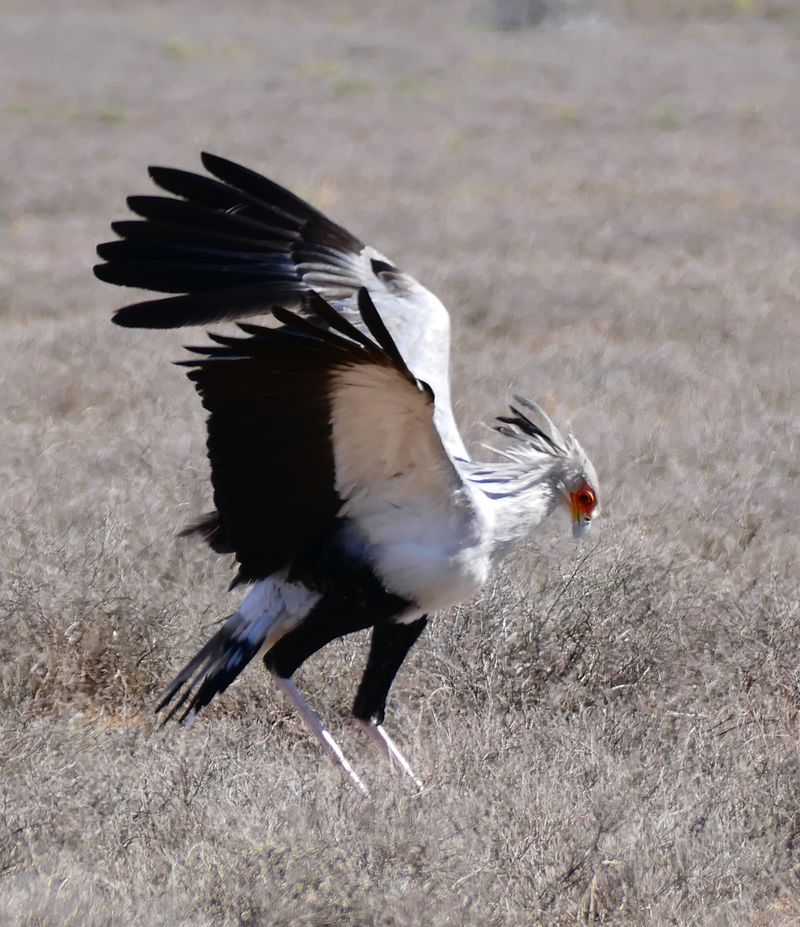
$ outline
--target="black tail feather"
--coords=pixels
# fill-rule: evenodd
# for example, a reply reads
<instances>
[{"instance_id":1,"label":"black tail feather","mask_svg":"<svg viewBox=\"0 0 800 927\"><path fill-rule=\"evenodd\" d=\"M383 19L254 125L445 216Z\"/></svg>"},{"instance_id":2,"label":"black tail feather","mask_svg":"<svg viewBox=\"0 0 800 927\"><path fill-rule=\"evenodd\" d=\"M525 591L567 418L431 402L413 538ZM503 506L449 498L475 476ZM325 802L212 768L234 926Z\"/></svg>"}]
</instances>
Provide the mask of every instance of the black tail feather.
<instances>
[{"instance_id":1,"label":"black tail feather","mask_svg":"<svg viewBox=\"0 0 800 927\"><path fill-rule=\"evenodd\" d=\"M171 705L163 723L165 724L179 713L178 722L191 725L196 715L217 695L225 691L260 649L262 640L253 641L247 636L245 619L238 612L228 618L223 626L186 665L169 685L162 695L154 711L159 712Z\"/></svg>"}]
</instances>

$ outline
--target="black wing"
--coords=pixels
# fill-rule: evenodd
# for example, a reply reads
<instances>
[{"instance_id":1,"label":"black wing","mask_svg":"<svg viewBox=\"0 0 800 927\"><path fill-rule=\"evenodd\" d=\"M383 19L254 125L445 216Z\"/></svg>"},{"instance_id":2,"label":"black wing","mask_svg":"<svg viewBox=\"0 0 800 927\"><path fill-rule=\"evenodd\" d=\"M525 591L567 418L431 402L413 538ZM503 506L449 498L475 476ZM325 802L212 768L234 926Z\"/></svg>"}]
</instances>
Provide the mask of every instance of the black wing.
<instances>
[{"instance_id":1,"label":"black wing","mask_svg":"<svg viewBox=\"0 0 800 927\"><path fill-rule=\"evenodd\" d=\"M274 330L254 325L240 325L247 337L211 336L216 345L192 349L203 359L180 362L193 368L187 376L193 380L208 412L208 447L216 511L190 530L202 533L216 551L234 553L240 566L236 581L261 579L289 565L294 556L328 528L344 502L337 494L331 419L332 392L337 371L360 365L376 365L389 368L420 389L428 390L414 379L377 314L365 289L359 292L359 310L370 339L315 294L309 295L309 311L316 317L316 323L280 308L272 311L283 327Z\"/></svg>"}]
</instances>

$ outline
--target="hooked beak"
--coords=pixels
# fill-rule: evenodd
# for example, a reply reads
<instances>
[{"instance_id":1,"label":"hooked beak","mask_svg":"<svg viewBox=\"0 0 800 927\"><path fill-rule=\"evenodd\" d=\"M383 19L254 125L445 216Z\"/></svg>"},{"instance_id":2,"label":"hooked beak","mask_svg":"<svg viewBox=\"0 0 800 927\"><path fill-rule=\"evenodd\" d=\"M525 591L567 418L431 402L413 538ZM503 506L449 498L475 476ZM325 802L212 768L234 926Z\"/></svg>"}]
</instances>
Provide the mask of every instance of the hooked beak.
<instances>
[{"instance_id":1,"label":"hooked beak","mask_svg":"<svg viewBox=\"0 0 800 927\"><path fill-rule=\"evenodd\" d=\"M572 532L574 538L579 538L586 534L591 526L591 519L582 511L577 502L574 494L571 499L572 523Z\"/></svg>"}]
</instances>

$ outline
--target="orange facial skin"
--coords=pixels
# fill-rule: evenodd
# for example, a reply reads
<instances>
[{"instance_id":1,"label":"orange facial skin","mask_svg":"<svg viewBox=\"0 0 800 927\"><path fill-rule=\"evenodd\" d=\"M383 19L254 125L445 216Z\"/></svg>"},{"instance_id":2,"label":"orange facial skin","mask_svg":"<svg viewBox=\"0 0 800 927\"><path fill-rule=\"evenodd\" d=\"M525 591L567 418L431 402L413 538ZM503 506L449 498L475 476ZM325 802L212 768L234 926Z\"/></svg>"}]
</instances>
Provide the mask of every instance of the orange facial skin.
<instances>
[{"instance_id":1,"label":"orange facial skin","mask_svg":"<svg viewBox=\"0 0 800 927\"><path fill-rule=\"evenodd\" d=\"M594 512L597 502L596 493L587 483L583 483L576 491L570 494L570 498L572 510L573 522L578 522L582 523L590 521Z\"/></svg>"}]
</instances>

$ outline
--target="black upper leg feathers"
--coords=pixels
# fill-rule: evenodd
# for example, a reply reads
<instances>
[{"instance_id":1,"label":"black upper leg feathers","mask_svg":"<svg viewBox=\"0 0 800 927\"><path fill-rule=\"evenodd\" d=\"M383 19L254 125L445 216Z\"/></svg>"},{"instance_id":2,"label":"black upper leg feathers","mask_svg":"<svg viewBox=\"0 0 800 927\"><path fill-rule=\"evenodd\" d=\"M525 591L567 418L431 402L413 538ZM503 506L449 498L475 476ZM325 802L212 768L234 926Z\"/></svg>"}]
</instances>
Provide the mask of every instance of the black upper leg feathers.
<instances>
[{"instance_id":1,"label":"black upper leg feathers","mask_svg":"<svg viewBox=\"0 0 800 927\"><path fill-rule=\"evenodd\" d=\"M407 654L426 626L428 619L426 615L413 622L405 624L390 621L378 624L374 627L368 659L353 706L352 712L355 717L366 722L382 724L384 719L386 702L390 688L399 669Z\"/></svg>"}]
</instances>

